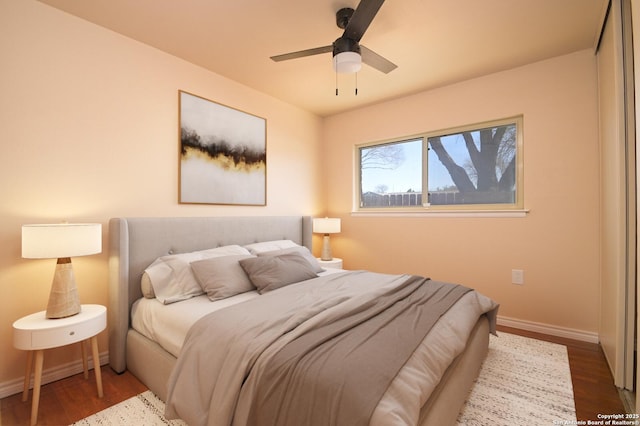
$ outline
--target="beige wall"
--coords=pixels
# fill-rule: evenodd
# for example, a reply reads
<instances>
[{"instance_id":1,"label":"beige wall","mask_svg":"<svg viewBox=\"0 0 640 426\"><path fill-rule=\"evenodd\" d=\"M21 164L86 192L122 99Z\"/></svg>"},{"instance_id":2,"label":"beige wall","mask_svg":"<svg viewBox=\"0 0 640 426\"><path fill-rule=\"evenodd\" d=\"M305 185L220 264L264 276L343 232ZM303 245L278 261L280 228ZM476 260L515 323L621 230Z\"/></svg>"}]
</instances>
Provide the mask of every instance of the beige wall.
<instances>
[{"instance_id":1,"label":"beige wall","mask_svg":"<svg viewBox=\"0 0 640 426\"><path fill-rule=\"evenodd\" d=\"M598 224L598 125L595 57L591 50L576 53L334 116L325 120L323 139L327 147L326 192L329 215L343 218L342 233L332 238L333 255L343 258L347 268L363 268L392 273L408 272L426 275L439 280L463 283L478 289L500 302L502 316L590 333L598 332L599 243ZM525 207L531 211L524 218L362 217L352 217L354 145L512 116L520 114L524 116L524 189ZM511 269L524 269L525 283L522 287L511 284Z\"/></svg>"},{"instance_id":2,"label":"beige wall","mask_svg":"<svg viewBox=\"0 0 640 426\"><path fill-rule=\"evenodd\" d=\"M104 225L103 254L73 260L82 303L107 303L107 220L114 216L173 216L322 214L325 207L317 195L320 190L321 120L313 115L161 52L31 0L0 0L0 239L0 385L19 379L23 374L25 355L12 347L12 322L22 316L45 308L55 260L23 260L20 256L20 226L25 223L72 221L100 222ZM267 207L184 205L177 204L178 132L177 102L179 89L267 118L268 186ZM79 347L46 351L45 370L79 359ZM100 336L101 351L107 350L106 333Z\"/></svg>"}]
</instances>

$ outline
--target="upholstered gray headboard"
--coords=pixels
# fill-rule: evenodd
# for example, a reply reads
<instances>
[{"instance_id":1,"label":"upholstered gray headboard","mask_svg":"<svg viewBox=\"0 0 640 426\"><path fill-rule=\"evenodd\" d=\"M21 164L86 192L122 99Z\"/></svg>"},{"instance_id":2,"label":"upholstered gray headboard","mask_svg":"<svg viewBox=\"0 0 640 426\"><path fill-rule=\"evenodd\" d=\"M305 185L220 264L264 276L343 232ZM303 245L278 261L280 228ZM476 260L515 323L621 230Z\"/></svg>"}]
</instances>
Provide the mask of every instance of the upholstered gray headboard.
<instances>
[{"instance_id":1,"label":"upholstered gray headboard","mask_svg":"<svg viewBox=\"0 0 640 426\"><path fill-rule=\"evenodd\" d=\"M118 372L123 372L126 368L126 337L130 322L129 315L133 302L142 297L140 282L144 269L158 257L173 253L182 253L233 244L243 245L257 242L284 239L288 239L312 249L312 222L310 217L302 216L267 216L263 217L212 217L142 218L112 218L109 223L109 305L108 309L109 331L109 358L111 367Z\"/></svg>"}]
</instances>

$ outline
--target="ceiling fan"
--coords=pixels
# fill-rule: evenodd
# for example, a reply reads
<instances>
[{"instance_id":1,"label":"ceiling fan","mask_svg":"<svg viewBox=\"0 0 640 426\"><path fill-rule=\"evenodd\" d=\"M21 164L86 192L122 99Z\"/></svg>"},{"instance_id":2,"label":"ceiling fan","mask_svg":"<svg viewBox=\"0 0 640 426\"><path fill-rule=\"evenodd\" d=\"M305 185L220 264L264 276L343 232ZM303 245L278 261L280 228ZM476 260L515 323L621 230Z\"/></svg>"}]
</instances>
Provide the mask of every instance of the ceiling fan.
<instances>
[{"instance_id":1,"label":"ceiling fan","mask_svg":"<svg viewBox=\"0 0 640 426\"><path fill-rule=\"evenodd\" d=\"M361 0L355 11L351 8L342 8L336 12L336 23L339 28L344 29L343 35L334 41L331 45L294 52L272 56L272 60L277 62L331 52L333 53L334 71L342 73L354 73L360 70L362 62L386 74L397 68L395 64L359 43L361 39L385 0Z\"/></svg>"}]
</instances>

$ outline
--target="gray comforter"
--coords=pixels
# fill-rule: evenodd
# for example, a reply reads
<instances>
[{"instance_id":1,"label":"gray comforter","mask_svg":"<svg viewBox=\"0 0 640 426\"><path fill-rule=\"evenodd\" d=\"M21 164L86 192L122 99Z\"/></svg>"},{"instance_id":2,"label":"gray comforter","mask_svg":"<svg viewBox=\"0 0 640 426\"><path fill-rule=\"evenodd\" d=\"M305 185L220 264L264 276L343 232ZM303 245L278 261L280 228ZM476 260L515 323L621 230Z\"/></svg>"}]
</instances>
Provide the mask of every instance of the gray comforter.
<instances>
[{"instance_id":1,"label":"gray comforter","mask_svg":"<svg viewBox=\"0 0 640 426\"><path fill-rule=\"evenodd\" d=\"M436 283L405 275L389 275L359 271L320 277L274 291L252 300L209 315L194 325L189 333L170 379L166 413L169 418L181 417L191 425L216 425L299 424L300 418L313 419L322 424L354 424L355 418L367 425L375 407L401 367L425 338L432 326L468 289L450 284ZM317 379L323 369L316 366L334 365L326 370L335 372L340 358L353 351L352 363L367 359L363 375L339 373L323 385ZM341 391L359 394L358 403L343 404L350 399L343 395L333 398L326 398L337 379L340 383L335 390L337 396ZM361 343L335 349L335 341L342 340L354 342L352 338L341 339L346 334L354 334ZM396 338L389 351L374 350L386 346L375 339L383 336L380 329L390 333L383 339ZM327 344L319 346L313 342L300 352L301 343L318 341L318 337ZM496 304L484 302L481 312L496 308ZM434 307L424 308L424 303L436 300ZM314 384L302 392L304 382ZM452 359L439 361L441 365L448 365ZM411 330L397 339L400 331ZM462 350L455 349L449 356L454 356ZM397 350L401 355L397 357L392 354Z\"/></svg>"}]
</instances>

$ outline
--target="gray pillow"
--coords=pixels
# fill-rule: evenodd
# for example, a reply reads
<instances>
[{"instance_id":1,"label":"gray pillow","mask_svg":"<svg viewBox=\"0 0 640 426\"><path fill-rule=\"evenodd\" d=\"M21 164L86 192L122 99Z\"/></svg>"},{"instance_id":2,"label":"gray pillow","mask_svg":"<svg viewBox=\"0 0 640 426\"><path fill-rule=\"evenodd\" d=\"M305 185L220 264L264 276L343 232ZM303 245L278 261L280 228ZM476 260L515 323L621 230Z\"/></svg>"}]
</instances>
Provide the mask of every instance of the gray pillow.
<instances>
[{"instance_id":1,"label":"gray pillow","mask_svg":"<svg viewBox=\"0 0 640 426\"><path fill-rule=\"evenodd\" d=\"M312 254L307 247L303 246L297 246L295 247L287 248L270 251L266 252L262 252L257 254L259 256L277 256L285 254L297 253L301 255L309 262L313 269L317 273L325 271L320 265L316 258Z\"/></svg>"},{"instance_id":2,"label":"gray pillow","mask_svg":"<svg viewBox=\"0 0 640 426\"><path fill-rule=\"evenodd\" d=\"M229 255L190 262L192 270L203 290L211 301L219 300L239 294L254 290L255 288L249 278L240 265L238 261L255 257L251 255Z\"/></svg>"},{"instance_id":3,"label":"gray pillow","mask_svg":"<svg viewBox=\"0 0 640 426\"><path fill-rule=\"evenodd\" d=\"M141 286L144 286L145 297L155 297L164 304L169 304L203 294L203 291L190 266L191 262L209 258L230 255L250 255L249 251L238 245L230 245L215 248L191 252L168 255L157 258L154 262L145 269Z\"/></svg>"},{"instance_id":4,"label":"gray pillow","mask_svg":"<svg viewBox=\"0 0 640 426\"><path fill-rule=\"evenodd\" d=\"M253 284L261 294L294 283L317 277L312 267L306 259L298 253L291 253L277 256L266 256L244 259L239 262Z\"/></svg>"}]
</instances>

